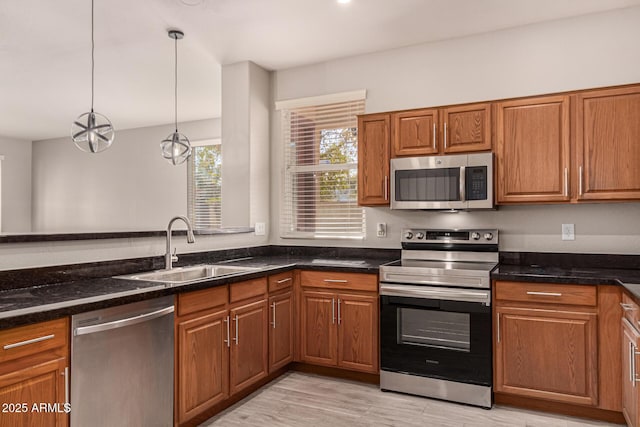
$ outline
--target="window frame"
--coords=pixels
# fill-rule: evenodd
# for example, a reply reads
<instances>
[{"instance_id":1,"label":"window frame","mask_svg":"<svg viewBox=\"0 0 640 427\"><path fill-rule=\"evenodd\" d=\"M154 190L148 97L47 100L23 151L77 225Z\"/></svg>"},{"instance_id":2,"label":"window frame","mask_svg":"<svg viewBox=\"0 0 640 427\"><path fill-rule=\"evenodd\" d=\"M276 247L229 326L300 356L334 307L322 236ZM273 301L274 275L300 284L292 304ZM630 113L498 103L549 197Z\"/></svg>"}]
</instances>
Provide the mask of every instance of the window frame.
<instances>
[{"instance_id":1,"label":"window frame","mask_svg":"<svg viewBox=\"0 0 640 427\"><path fill-rule=\"evenodd\" d=\"M320 110L329 105L336 105L336 110L342 110L344 102L353 102L358 114L364 114L365 91L347 92L347 100L339 94L285 101L276 104L276 109L281 110L280 117L281 123L282 149L281 154L283 159L282 172L282 196L280 201L281 209L279 234L282 239L298 239L331 240L339 239L362 240L366 238L366 220L365 209L357 204L357 175L358 171L357 154L357 135L358 129L357 118L347 120L352 121L348 126L343 124L348 121L342 118L336 121L336 126L330 123L317 126L310 120L309 127L313 127L313 137L307 137L306 143L313 141L313 150L319 151L323 136L323 131L337 129L356 129L356 158L354 162L340 163L320 163L319 158L312 164L297 164L291 161L291 154L289 145L294 143L292 135L302 127L292 127L291 115L300 113L306 108L316 108ZM300 214L303 210L296 198L302 192L296 187L295 180L296 174L306 173L308 174L345 171L348 175L354 172L355 198L344 206L356 207L360 210L356 215L362 218L359 232L357 231L358 221L344 226L345 235L339 235L340 231L301 230L305 225L298 220ZM321 200L319 189L314 189L315 203ZM311 225L316 226L317 222L315 217ZM348 212L343 218L349 219ZM344 112L345 116L353 114Z\"/></svg>"},{"instance_id":2,"label":"window frame","mask_svg":"<svg viewBox=\"0 0 640 427\"><path fill-rule=\"evenodd\" d=\"M193 151L187 162L187 216L191 222L194 230L203 231L211 231L220 230L222 226L222 172L220 175L220 223L215 227L199 227L194 215L195 205L193 205L194 201L192 199L195 195L195 189L194 162L195 148L206 146L220 146L221 166L220 165L221 172L223 167L222 150L222 140L219 136L218 138L211 138L193 141L189 142Z\"/></svg>"}]
</instances>

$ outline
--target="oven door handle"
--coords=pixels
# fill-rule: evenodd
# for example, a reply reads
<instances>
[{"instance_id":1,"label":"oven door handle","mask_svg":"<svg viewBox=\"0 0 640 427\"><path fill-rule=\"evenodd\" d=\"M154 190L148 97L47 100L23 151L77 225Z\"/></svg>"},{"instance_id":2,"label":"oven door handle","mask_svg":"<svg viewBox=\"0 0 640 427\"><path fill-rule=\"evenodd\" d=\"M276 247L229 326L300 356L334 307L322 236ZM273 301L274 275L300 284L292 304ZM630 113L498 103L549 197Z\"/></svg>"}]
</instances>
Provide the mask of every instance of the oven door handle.
<instances>
[{"instance_id":1,"label":"oven door handle","mask_svg":"<svg viewBox=\"0 0 640 427\"><path fill-rule=\"evenodd\" d=\"M487 274L486 278L461 276L453 277L454 276L442 277L443 278L438 277L421 275L409 273L383 273L382 278L385 282L406 283L412 283L428 285L446 286L465 287L471 287L475 288L482 287L489 287L489 277ZM421 288L425 286L420 286Z\"/></svg>"},{"instance_id":2,"label":"oven door handle","mask_svg":"<svg viewBox=\"0 0 640 427\"><path fill-rule=\"evenodd\" d=\"M400 285L380 283L380 295L385 296L394 296L427 299L431 299L480 303L490 307L491 299L491 294L490 290L472 290L428 287L422 286Z\"/></svg>"}]
</instances>

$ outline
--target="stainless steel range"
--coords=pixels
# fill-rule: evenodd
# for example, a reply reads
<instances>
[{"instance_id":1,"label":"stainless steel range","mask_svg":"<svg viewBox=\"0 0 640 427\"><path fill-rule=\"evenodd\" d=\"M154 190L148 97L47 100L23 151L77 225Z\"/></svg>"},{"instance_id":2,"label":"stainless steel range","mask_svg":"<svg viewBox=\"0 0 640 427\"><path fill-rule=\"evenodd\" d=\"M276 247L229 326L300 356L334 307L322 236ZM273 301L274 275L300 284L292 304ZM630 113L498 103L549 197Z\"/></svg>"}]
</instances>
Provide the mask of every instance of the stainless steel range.
<instances>
[{"instance_id":1,"label":"stainless steel range","mask_svg":"<svg viewBox=\"0 0 640 427\"><path fill-rule=\"evenodd\" d=\"M450 230L405 229L402 235L402 259L380 267L380 319L381 365L380 386L382 390L396 391L459 402L489 408L492 404L492 340L490 274L498 262L498 231L494 229Z\"/></svg>"}]
</instances>

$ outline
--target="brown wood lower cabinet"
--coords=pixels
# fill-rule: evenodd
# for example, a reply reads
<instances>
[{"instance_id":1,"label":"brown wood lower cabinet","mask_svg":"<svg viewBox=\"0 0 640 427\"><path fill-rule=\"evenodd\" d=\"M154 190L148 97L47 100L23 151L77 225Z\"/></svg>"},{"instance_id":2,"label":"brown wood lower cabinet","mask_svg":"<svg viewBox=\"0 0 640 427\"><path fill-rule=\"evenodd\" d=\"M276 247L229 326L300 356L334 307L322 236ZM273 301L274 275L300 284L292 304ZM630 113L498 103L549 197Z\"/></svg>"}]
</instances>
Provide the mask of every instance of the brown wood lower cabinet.
<instances>
[{"instance_id":1,"label":"brown wood lower cabinet","mask_svg":"<svg viewBox=\"0 0 640 427\"><path fill-rule=\"evenodd\" d=\"M210 407L226 399L229 394L228 346L227 325L229 321L228 311L225 309L177 323L177 340L179 344L177 365L178 369L178 418L181 422L189 419Z\"/></svg>"},{"instance_id":2,"label":"brown wood lower cabinet","mask_svg":"<svg viewBox=\"0 0 640 427\"><path fill-rule=\"evenodd\" d=\"M268 338L267 279L261 278L208 289L179 294L176 322L176 400L175 425L182 425L189 422L220 404L267 376L268 367L267 362Z\"/></svg>"},{"instance_id":3,"label":"brown wood lower cabinet","mask_svg":"<svg viewBox=\"0 0 640 427\"><path fill-rule=\"evenodd\" d=\"M176 372L175 425L195 425L246 395L269 379L281 374L294 357L295 346L298 341L302 361L311 364L335 367L374 374L378 374L378 311L377 276L369 274L339 273L314 271L307 274L290 271L250 280L212 288L179 294L175 324L176 336ZM299 287L297 277L303 277L308 285L307 289Z\"/></svg>"},{"instance_id":4,"label":"brown wood lower cabinet","mask_svg":"<svg viewBox=\"0 0 640 427\"><path fill-rule=\"evenodd\" d=\"M301 306L301 326L300 330L301 336L301 358L303 362L328 366L337 366L337 334L335 308L336 298L336 294L328 292L302 291Z\"/></svg>"},{"instance_id":5,"label":"brown wood lower cabinet","mask_svg":"<svg viewBox=\"0 0 640 427\"><path fill-rule=\"evenodd\" d=\"M622 294L619 285L589 285L495 281L494 286L494 379L496 402L576 415L586 416L620 422L622 409L621 360L620 305Z\"/></svg>"},{"instance_id":6,"label":"brown wood lower cabinet","mask_svg":"<svg viewBox=\"0 0 640 427\"><path fill-rule=\"evenodd\" d=\"M377 373L378 369L378 335L377 331L378 325L378 296L370 296L338 294L338 366L347 369Z\"/></svg>"},{"instance_id":7,"label":"brown wood lower cabinet","mask_svg":"<svg viewBox=\"0 0 640 427\"><path fill-rule=\"evenodd\" d=\"M234 394L267 376L268 372L268 342L267 333L268 317L267 300L264 298L258 301L236 307L230 311L231 325L231 334L232 338L230 356L230 394Z\"/></svg>"},{"instance_id":8,"label":"brown wood lower cabinet","mask_svg":"<svg viewBox=\"0 0 640 427\"><path fill-rule=\"evenodd\" d=\"M2 409L0 416L0 427L20 427L43 426L60 427L68 425L68 415L64 410L69 385L68 381L69 325L67 318L0 331L0 402ZM34 405L49 404L59 412L40 412L32 410Z\"/></svg>"},{"instance_id":9,"label":"brown wood lower cabinet","mask_svg":"<svg viewBox=\"0 0 640 427\"><path fill-rule=\"evenodd\" d=\"M580 404L597 405L597 314L587 312L500 307L496 311L499 327L496 348L496 391L513 393L529 397L545 398L553 400Z\"/></svg>"},{"instance_id":10,"label":"brown wood lower cabinet","mask_svg":"<svg viewBox=\"0 0 640 427\"><path fill-rule=\"evenodd\" d=\"M302 271L301 276L300 326L301 360L306 363L336 367L357 371L377 374L379 369L378 356L378 299L377 292L370 292L377 289L377 280L366 274L343 274ZM335 286L343 286L338 292ZM351 292L350 287L359 290Z\"/></svg>"},{"instance_id":11,"label":"brown wood lower cabinet","mask_svg":"<svg viewBox=\"0 0 640 427\"><path fill-rule=\"evenodd\" d=\"M269 301L270 318L269 323L269 372L273 372L285 366L293 361L294 347L294 333L293 312L294 308L292 291L290 290L281 294L270 296Z\"/></svg>"},{"instance_id":12,"label":"brown wood lower cabinet","mask_svg":"<svg viewBox=\"0 0 640 427\"><path fill-rule=\"evenodd\" d=\"M638 417L638 407L640 395L640 387L638 384L637 369L638 359L637 354L640 349L640 332L626 319L622 319L622 347L621 351L622 355L623 407L623 414L628 425L634 427L640 425Z\"/></svg>"}]
</instances>

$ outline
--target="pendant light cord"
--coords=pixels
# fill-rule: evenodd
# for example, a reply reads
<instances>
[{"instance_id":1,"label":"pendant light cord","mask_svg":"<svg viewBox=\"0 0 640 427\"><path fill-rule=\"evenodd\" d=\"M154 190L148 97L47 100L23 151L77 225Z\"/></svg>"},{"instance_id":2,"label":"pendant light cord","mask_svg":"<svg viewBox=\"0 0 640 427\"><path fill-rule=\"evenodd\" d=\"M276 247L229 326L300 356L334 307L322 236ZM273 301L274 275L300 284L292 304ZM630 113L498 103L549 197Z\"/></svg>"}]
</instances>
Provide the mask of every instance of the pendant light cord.
<instances>
[{"instance_id":1,"label":"pendant light cord","mask_svg":"<svg viewBox=\"0 0 640 427\"><path fill-rule=\"evenodd\" d=\"M174 64L174 100L175 98L174 107L174 112L175 132L178 133L177 120L177 113L178 93L177 89L178 79L177 75L178 73L178 68L177 61L178 63L177 50L177 43L178 39L177 35L174 39L174 59L175 57Z\"/></svg>"},{"instance_id":2,"label":"pendant light cord","mask_svg":"<svg viewBox=\"0 0 640 427\"><path fill-rule=\"evenodd\" d=\"M93 112L94 102L94 44L94 0L92 0L91 3L91 112Z\"/></svg>"}]
</instances>

